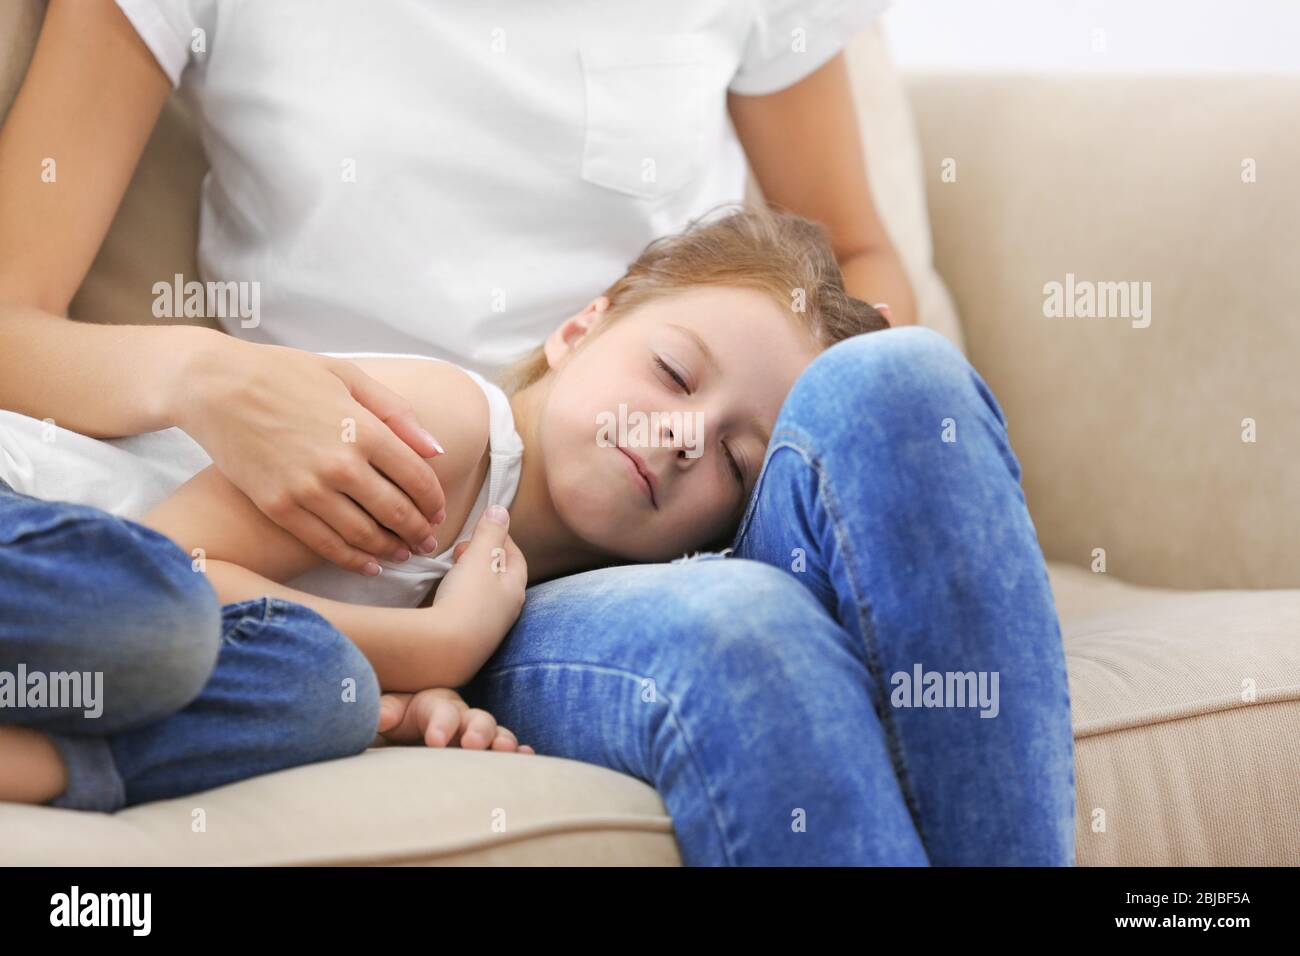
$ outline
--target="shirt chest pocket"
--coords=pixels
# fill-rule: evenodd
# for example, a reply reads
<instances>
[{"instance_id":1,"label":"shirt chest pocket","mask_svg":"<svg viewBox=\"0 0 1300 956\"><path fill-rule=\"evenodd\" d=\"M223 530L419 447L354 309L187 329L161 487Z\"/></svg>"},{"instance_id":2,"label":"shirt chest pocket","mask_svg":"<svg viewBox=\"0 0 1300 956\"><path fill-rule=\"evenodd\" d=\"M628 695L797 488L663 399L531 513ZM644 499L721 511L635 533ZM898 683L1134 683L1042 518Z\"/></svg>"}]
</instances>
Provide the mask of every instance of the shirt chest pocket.
<instances>
[{"instance_id":1,"label":"shirt chest pocket","mask_svg":"<svg viewBox=\"0 0 1300 956\"><path fill-rule=\"evenodd\" d=\"M588 182L638 197L653 198L674 193L698 177L705 153L709 91L707 51L702 37L689 34L609 38L584 44L580 48L586 98L586 122L581 175Z\"/></svg>"}]
</instances>

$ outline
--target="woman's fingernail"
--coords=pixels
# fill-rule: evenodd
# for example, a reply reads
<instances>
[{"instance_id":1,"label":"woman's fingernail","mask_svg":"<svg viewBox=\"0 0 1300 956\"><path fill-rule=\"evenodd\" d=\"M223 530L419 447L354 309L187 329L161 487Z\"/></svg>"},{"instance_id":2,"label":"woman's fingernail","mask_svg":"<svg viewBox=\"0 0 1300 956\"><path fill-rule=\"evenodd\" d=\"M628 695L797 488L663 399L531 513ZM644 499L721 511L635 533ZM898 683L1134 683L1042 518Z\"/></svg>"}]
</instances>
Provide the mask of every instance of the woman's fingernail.
<instances>
[{"instance_id":1,"label":"woman's fingernail","mask_svg":"<svg viewBox=\"0 0 1300 956\"><path fill-rule=\"evenodd\" d=\"M440 508L438 512L431 518L431 523L436 525L442 523L446 517L446 512L445 508Z\"/></svg>"},{"instance_id":2,"label":"woman's fingernail","mask_svg":"<svg viewBox=\"0 0 1300 956\"><path fill-rule=\"evenodd\" d=\"M425 554L431 554L435 552L438 542L436 536L431 535L421 543Z\"/></svg>"},{"instance_id":3,"label":"woman's fingernail","mask_svg":"<svg viewBox=\"0 0 1300 956\"><path fill-rule=\"evenodd\" d=\"M420 431L421 435L435 448L438 454L442 454L445 453L443 448L437 440L428 431L421 428Z\"/></svg>"},{"instance_id":4,"label":"woman's fingernail","mask_svg":"<svg viewBox=\"0 0 1300 956\"><path fill-rule=\"evenodd\" d=\"M439 729L433 731L431 735L433 741L433 745L440 747L444 745L446 741L446 736L444 731Z\"/></svg>"},{"instance_id":5,"label":"woman's fingernail","mask_svg":"<svg viewBox=\"0 0 1300 956\"><path fill-rule=\"evenodd\" d=\"M399 549L394 556L394 560L398 562L404 562L410 559L411 553L405 549Z\"/></svg>"},{"instance_id":6,"label":"woman's fingernail","mask_svg":"<svg viewBox=\"0 0 1300 956\"><path fill-rule=\"evenodd\" d=\"M375 562L371 561L366 563L363 569L364 573L370 576L376 576L382 573L382 568Z\"/></svg>"},{"instance_id":7,"label":"woman's fingernail","mask_svg":"<svg viewBox=\"0 0 1300 956\"><path fill-rule=\"evenodd\" d=\"M508 520L508 512L504 507L498 504L494 504L487 509L487 515L488 519L499 524L506 524Z\"/></svg>"}]
</instances>

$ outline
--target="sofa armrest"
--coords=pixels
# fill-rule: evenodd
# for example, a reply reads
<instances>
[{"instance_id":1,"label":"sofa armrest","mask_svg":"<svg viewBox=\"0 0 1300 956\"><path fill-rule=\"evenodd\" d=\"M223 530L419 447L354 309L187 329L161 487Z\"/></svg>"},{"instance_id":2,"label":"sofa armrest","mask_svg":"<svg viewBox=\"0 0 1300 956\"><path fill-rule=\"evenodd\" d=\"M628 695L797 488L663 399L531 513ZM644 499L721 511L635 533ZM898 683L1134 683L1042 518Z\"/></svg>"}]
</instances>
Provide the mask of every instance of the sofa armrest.
<instances>
[{"instance_id":1,"label":"sofa armrest","mask_svg":"<svg viewBox=\"0 0 1300 956\"><path fill-rule=\"evenodd\" d=\"M1300 194L1300 123L1300 77L1003 76L913 75L907 83L921 137L937 267L958 303L971 359L999 396L1022 467L1027 499L1047 557L1090 566L1096 548L1105 549L1107 572L1135 582L1177 588L1300 587ZM1139 283L1126 292L1149 290L1147 319L1131 299L1126 314L1120 289L1095 286L1094 317L1045 316L1047 284L1074 282L1075 313L1087 310L1085 283ZM1242 440L1253 421L1254 441Z\"/></svg>"}]
</instances>

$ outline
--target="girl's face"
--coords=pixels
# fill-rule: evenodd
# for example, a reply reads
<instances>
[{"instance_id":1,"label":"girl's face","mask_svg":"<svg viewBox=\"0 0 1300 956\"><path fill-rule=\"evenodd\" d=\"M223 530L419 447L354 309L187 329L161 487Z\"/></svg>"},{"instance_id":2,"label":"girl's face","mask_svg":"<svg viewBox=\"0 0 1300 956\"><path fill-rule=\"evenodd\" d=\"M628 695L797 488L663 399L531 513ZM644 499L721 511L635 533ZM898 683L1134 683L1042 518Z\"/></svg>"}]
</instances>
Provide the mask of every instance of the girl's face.
<instances>
[{"instance_id":1,"label":"girl's face","mask_svg":"<svg viewBox=\"0 0 1300 956\"><path fill-rule=\"evenodd\" d=\"M606 298L600 297L549 336L545 348L552 371L540 402L538 437L548 489L559 517L580 538L599 549L631 561L665 561L731 534L739 521L762 466L770 433L782 404L798 376L821 350L795 318L764 293L746 288L700 287L657 299L605 325Z\"/></svg>"}]
</instances>

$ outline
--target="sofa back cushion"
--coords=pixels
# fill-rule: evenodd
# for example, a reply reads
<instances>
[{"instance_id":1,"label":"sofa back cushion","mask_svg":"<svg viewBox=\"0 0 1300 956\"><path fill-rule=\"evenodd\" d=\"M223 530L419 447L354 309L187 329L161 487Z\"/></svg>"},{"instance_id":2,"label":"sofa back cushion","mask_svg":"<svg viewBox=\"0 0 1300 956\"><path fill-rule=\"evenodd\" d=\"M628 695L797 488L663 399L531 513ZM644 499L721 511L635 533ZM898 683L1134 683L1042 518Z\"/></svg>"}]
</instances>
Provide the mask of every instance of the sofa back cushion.
<instances>
[{"instance_id":1,"label":"sofa back cushion","mask_svg":"<svg viewBox=\"0 0 1300 956\"><path fill-rule=\"evenodd\" d=\"M1048 557L1091 568L1095 549L1105 549L1106 572L1134 582L1178 588L1300 587L1300 181L1300 76L980 76L965 74L914 77L909 87L923 146L937 267L958 301L971 360L993 388L1008 418L1028 503ZM1103 282L1149 291L1147 318ZM1073 292L1074 308L1049 318L1051 282Z\"/></svg>"}]
</instances>

